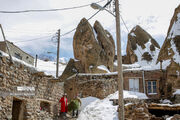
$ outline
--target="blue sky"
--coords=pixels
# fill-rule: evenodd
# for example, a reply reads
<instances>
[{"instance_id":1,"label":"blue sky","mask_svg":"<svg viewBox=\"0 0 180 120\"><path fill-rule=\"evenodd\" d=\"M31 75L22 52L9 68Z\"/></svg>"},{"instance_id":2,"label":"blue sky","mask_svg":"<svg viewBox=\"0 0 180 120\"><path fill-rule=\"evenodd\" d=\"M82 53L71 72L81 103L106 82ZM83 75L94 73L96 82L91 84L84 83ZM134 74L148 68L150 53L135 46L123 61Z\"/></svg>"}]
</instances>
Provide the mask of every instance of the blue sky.
<instances>
[{"instance_id":1,"label":"blue sky","mask_svg":"<svg viewBox=\"0 0 180 120\"><path fill-rule=\"evenodd\" d=\"M11 14L4 14L0 13L0 23L2 24L7 39L15 44L21 48L25 51L33 55L38 54L45 54L48 52L56 52L56 44L51 41L51 37L55 34L58 29L61 29L61 34L65 33L75 28L83 17L88 18L97 11L93 10L90 6L82 8L64 11L52 12L31 13ZM120 11L123 18L129 30L138 24L156 39L159 44L162 45L166 36L170 21L173 15L175 9L179 4L179 0L124 0L120 0ZM39 9L44 9L61 8L78 6L92 3L99 1L97 0L60 0L33 0L29 1L25 0L0 0L0 10L16 10ZM104 28L110 31L115 40L115 21L114 17L105 11L102 11L89 21L93 25L96 20L100 21ZM65 57L69 58L73 57L73 48L72 44L74 32L61 38L60 53L60 57ZM121 22L122 47L122 51L124 55L126 50L127 36L128 32L126 30L123 24ZM103 5L108 1L106 0L98 4ZM27 42L17 42L19 41L25 41ZM33 39L37 40L29 41ZM35 38L42 38L38 39Z\"/></svg>"}]
</instances>

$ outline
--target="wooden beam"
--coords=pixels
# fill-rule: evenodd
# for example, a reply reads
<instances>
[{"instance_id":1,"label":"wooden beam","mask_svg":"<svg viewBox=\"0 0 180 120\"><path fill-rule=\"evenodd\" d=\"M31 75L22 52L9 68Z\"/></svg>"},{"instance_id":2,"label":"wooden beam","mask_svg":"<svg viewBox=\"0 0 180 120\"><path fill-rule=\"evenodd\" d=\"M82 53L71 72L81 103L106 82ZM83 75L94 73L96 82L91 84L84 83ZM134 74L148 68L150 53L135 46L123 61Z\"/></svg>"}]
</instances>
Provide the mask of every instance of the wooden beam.
<instances>
[{"instance_id":1,"label":"wooden beam","mask_svg":"<svg viewBox=\"0 0 180 120\"><path fill-rule=\"evenodd\" d=\"M148 109L155 110L163 110L176 111L180 110L180 105L175 105L177 104L172 105L158 104L153 103L149 105L148 104Z\"/></svg>"}]
</instances>

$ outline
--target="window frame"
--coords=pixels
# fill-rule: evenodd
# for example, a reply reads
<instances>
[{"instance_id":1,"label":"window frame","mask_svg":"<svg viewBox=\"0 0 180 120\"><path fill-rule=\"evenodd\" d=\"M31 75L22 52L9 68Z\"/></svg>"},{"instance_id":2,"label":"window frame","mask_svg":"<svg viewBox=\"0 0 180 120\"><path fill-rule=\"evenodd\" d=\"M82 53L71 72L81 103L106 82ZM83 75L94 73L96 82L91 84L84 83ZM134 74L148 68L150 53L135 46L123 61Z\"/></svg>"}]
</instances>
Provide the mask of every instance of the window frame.
<instances>
[{"instance_id":1,"label":"window frame","mask_svg":"<svg viewBox=\"0 0 180 120\"><path fill-rule=\"evenodd\" d=\"M157 92L157 81L155 80L148 80L147 83L147 94L151 95L155 94L159 94Z\"/></svg>"},{"instance_id":2,"label":"window frame","mask_svg":"<svg viewBox=\"0 0 180 120\"><path fill-rule=\"evenodd\" d=\"M15 57L18 59L22 60L22 57L20 53L16 53L15 51L14 56Z\"/></svg>"}]
</instances>

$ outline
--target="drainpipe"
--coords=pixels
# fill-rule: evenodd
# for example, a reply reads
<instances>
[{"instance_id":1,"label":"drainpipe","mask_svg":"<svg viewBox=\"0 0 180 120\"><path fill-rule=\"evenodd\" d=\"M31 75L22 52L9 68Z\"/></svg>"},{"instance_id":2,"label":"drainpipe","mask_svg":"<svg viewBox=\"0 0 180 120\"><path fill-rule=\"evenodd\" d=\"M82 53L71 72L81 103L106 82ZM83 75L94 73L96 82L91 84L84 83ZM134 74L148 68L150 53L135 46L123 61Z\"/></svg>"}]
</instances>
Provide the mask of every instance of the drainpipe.
<instances>
[{"instance_id":1,"label":"drainpipe","mask_svg":"<svg viewBox=\"0 0 180 120\"><path fill-rule=\"evenodd\" d=\"M160 70L162 70L162 63L163 61L161 59L160 64Z\"/></svg>"},{"instance_id":2,"label":"drainpipe","mask_svg":"<svg viewBox=\"0 0 180 120\"><path fill-rule=\"evenodd\" d=\"M145 83L144 74L144 70L142 71L143 77L143 84L144 92L146 95Z\"/></svg>"}]
</instances>

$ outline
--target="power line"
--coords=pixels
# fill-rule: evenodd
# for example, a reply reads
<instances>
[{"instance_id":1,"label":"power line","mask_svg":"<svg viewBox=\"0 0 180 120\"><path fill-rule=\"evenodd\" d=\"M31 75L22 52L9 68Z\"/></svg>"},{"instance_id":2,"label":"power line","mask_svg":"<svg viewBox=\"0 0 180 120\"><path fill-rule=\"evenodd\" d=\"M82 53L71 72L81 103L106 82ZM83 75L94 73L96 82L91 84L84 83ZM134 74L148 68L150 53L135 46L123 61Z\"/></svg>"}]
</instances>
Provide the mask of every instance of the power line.
<instances>
[{"instance_id":1,"label":"power line","mask_svg":"<svg viewBox=\"0 0 180 120\"><path fill-rule=\"evenodd\" d=\"M77 28L77 27L59 36L62 37L76 30ZM81 24L83 24L91 19L97 14L101 11L101 9L97 11L97 12L87 19L88 20L83 23ZM109 1L102 7L104 8L111 3L112 0L110 1Z\"/></svg>"},{"instance_id":2,"label":"power line","mask_svg":"<svg viewBox=\"0 0 180 120\"><path fill-rule=\"evenodd\" d=\"M27 40L17 41L13 43L27 42L32 41L39 39L50 37L51 36L43 36L45 37L41 37ZM59 36L62 37L76 30L77 27L73 29ZM97 14L102 10L98 10L97 12L87 19L87 21L88 21L93 18L96 14ZM111 1L107 2L103 7L105 8L108 4L110 4ZM101 2L105 0L103 0L102 1L98 1ZM83 25L85 23L84 21ZM96 3L98 3L97 1ZM90 5L90 4L89 3L89 5Z\"/></svg>"},{"instance_id":3,"label":"power line","mask_svg":"<svg viewBox=\"0 0 180 120\"><path fill-rule=\"evenodd\" d=\"M77 29L77 27L59 36L62 37L66 35L69 34ZM102 10L98 10L97 12L87 19L88 20L82 23L83 24L91 19Z\"/></svg>"},{"instance_id":4,"label":"power line","mask_svg":"<svg viewBox=\"0 0 180 120\"><path fill-rule=\"evenodd\" d=\"M39 34L51 34L55 32L39 32L31 31L27 31L21 30L23 31L19 30L21 31L17 30L6 30L6 32L15 33L26 33Z\"/></svg>"},{"instance_id":5,"label":"power line","mask_svg":"<svg viewBox=\"0 0 180 120\"><path fill-rule=\"evenodd\" d=\"M45 36L37 38L26 40L19 41L15 41L14 43L27 42L32 41L45 38L50 37L53 35L48 35L50 36ZM44 39L44 40L45 40L46 39Z\"/></svg>"},{"instance_id":6,"label":"power line","mask_svg":"<svg viewBox=\"0 0 180 120\"><path fill-rule=\"evenodd\" d=\"M0 13L22 13L35 12L48 12L59 11L68 10L80 8L86 7L91 5L92 4L88 4L84 5L78 6L66 8L52 9L36 10L29 10L15 11L0 11ZM102 0L97 2L95 3L99 3L104 1L106 0Z\"/></svg>"},{"instance_id":7,"label":"power line","mask_svg":"<svg viewBox=\"0 0 180 120\"><path fill-rule=\"evenodd\" d=\"M39 39L46 38L47 37L51 37L49 36L43 36L45 37L41 37L27 40L17 41L13 43L27 42L32 41ZM62 37L76 30L77 27L73 29L59 36ZM100 10L98 11L90 17L86 20L88 21L93 18L96 14L100 12L102 10ZM106 3L106 5L104 7L108 5ZM82 23L83 24L86 22ZM108 2L108 4L109 4L109 3Z\"/></svg>"}]
</instances>

